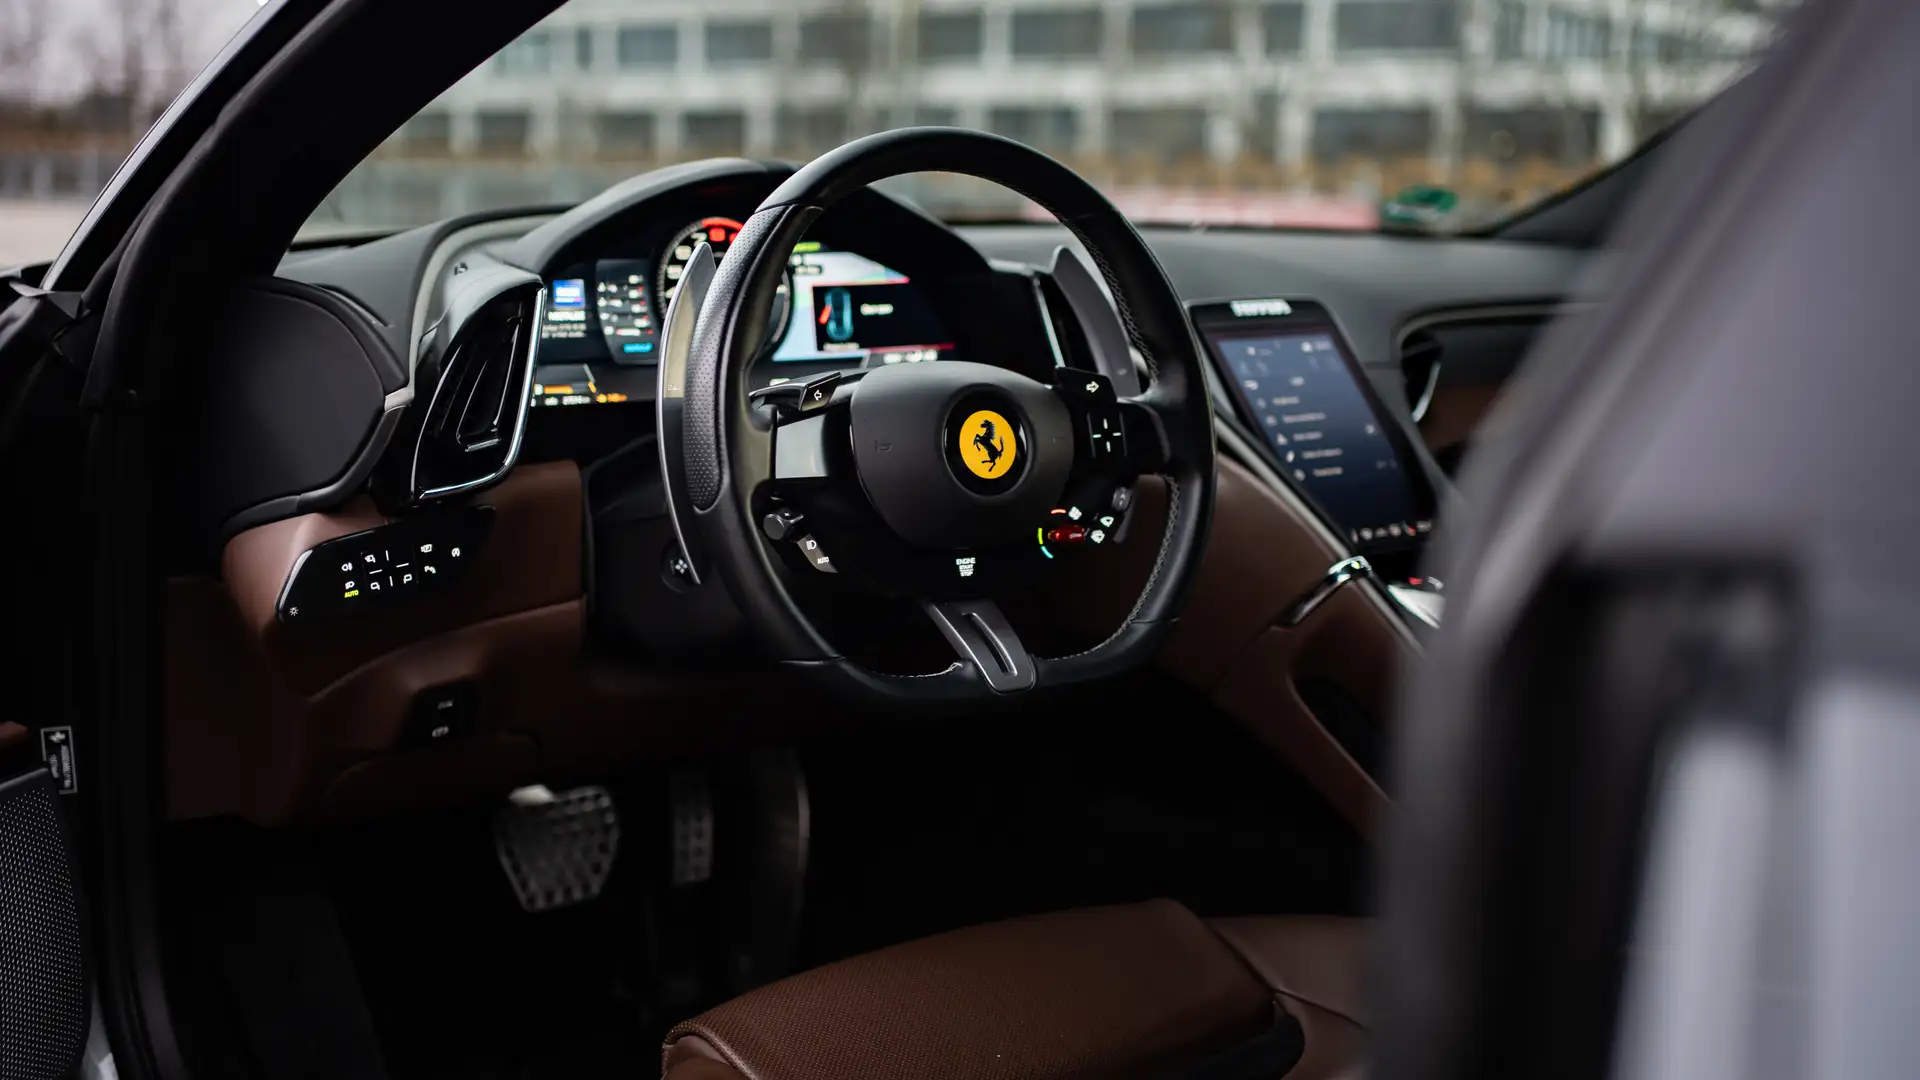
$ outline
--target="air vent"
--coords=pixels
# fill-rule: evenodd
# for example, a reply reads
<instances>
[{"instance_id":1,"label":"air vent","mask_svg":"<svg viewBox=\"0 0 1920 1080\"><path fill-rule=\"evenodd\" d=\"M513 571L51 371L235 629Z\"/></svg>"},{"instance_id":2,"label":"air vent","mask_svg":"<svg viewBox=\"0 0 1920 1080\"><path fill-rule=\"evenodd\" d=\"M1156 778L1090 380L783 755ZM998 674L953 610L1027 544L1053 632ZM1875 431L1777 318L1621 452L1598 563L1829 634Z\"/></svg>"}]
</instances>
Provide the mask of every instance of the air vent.
<instances>
[{"instance_id":1,"label":"air vent","mask_svg":"<svg viewBox=\"0 0 1920 1080\"><path fill-rule=\"evenodd\" d=\"M1418 330L1401 338L1399 359L1407 401L1411 404L1411 415L1416 423L1423 419L1429 405L1440 375L1443 346L1435 335L1425 330Z\"/></svg>"},{"instance_id":2,"label":"air vent","mask_svg":"<svg viewBox=\"0 0 1920 1080\"><path fill-rule=\"evenodd\" d=\"M425 501L473 491L498 481L515 463L523 430L544 293L537 282L521 282L474 307L453 329L438 382L419 430L410 484L414 502Z\"/></svg>"}]
</instances>

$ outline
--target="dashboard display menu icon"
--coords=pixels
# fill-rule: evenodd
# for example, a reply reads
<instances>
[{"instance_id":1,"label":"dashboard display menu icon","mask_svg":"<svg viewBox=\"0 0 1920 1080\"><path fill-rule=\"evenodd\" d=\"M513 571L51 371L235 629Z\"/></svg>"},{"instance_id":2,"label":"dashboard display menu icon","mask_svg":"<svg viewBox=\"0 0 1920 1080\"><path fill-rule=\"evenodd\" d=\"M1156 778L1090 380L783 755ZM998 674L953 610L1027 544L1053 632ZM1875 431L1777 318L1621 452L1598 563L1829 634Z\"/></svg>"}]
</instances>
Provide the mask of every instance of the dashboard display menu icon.
<instances>
[{"instance_id":1,"label":"dashboard display menu icon","mask_svg":"<svg viewBox=\"0 0 1920 1080\"><path fill-rule=\"evenodd\" d=\"M551 306L557 310L582 309L586 306L586 291L584 279L563 279L553 282Z\"/></svg>"}]
</instances>

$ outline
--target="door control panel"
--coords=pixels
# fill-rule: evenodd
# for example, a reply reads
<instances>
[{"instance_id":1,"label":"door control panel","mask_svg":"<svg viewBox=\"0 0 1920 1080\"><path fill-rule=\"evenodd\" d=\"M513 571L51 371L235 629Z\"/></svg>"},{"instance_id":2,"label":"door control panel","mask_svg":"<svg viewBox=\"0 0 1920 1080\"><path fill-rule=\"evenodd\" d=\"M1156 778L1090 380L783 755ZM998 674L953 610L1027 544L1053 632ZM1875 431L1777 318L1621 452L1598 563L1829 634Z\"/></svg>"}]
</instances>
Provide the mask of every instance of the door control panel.
<instances>
[{"instance_id":1,"label":"door control panel","mask_svg":"<svg viewBox=\"0 0 1920 1080\"><path fill-rule=\"evenodd\" d=\"M489 534L495 513L491 506L474 506L419 514L376 528L327 541L302 553L284 585L276 610L280 622L291 624L404 605L447 591L463 577Z\"/></svg>"}]
</instances>

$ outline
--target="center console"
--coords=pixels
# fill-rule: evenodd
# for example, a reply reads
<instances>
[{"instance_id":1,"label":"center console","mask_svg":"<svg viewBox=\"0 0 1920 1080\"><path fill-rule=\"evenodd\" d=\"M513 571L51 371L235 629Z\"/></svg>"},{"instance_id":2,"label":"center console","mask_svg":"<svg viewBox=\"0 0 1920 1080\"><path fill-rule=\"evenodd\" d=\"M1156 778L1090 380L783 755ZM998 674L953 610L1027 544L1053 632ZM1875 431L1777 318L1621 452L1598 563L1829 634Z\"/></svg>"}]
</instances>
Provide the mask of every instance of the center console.
<instances>
[{"instance_id":1,"label":"center console","mask_svg":"<svg viewBox=\"0 0 1920 1080\"><path fill-rule=\"evenodd\" d=\"M1235 411L1271 465L1394 596L1437 593L1438 585L1419 574L1419 561L1434 526L1436 496L1402 430L1388 415L1327 309L1315 302L1289 299L1254 299L1193 306L1190 313ZM1422 622L1437 623L1438 601L1430 606L1403 609Z\"/></svg>"}]
</instances>

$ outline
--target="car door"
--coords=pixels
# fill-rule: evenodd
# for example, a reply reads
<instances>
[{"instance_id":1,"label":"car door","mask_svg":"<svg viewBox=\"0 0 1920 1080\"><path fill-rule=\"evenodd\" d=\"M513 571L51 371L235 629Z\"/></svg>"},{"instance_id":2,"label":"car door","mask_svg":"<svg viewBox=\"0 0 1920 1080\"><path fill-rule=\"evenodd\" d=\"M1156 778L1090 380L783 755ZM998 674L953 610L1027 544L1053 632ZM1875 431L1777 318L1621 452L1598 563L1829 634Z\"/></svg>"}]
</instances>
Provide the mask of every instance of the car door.
<instances>
[{"instance_id":1,"label":"car door","mask_svg":"<svg viewBox=\"0 0 1920 1080\"><path fill-rule=\"evenodd\" d=\"M1920 591L1907 565L1920 512L1911 416L1920 378L1912 353L1915 220L1893 211L1920 176L1920 70L1910 60L1920 9L1909 0L1805 0L1770 59L1673 141L1619 238L1627 257L1606 313L1543 343L1534 407L1467 466L1469 512L1452 532L1447 627L1404 701L1400 813L1386 871L1374 1075L1391 1080L1526 1075L1591 1078L1910 1077L1920 1045L1912 1004L1920 995L1920 866L1911 855L1920 811L1920 637L1912 617Z\"/></svg>"},{"instance_id":2,"label":"car door","mask_svg":"<svg viewBox=\"0 0 1920 1080\"><path fill-rule=\"evenodd\" d=\"M74 664L85 626L87 562L81 556L85 500L80 480L84 449L82 410L88 325L78 295L48 294L17 277L0 284L0 504L0 681L0 905L0 1077L34 1080L71 1075L83 1056L91 1019L91 969L77 848L84 812L86 761Z\"/></svg>"}]
</instances>

